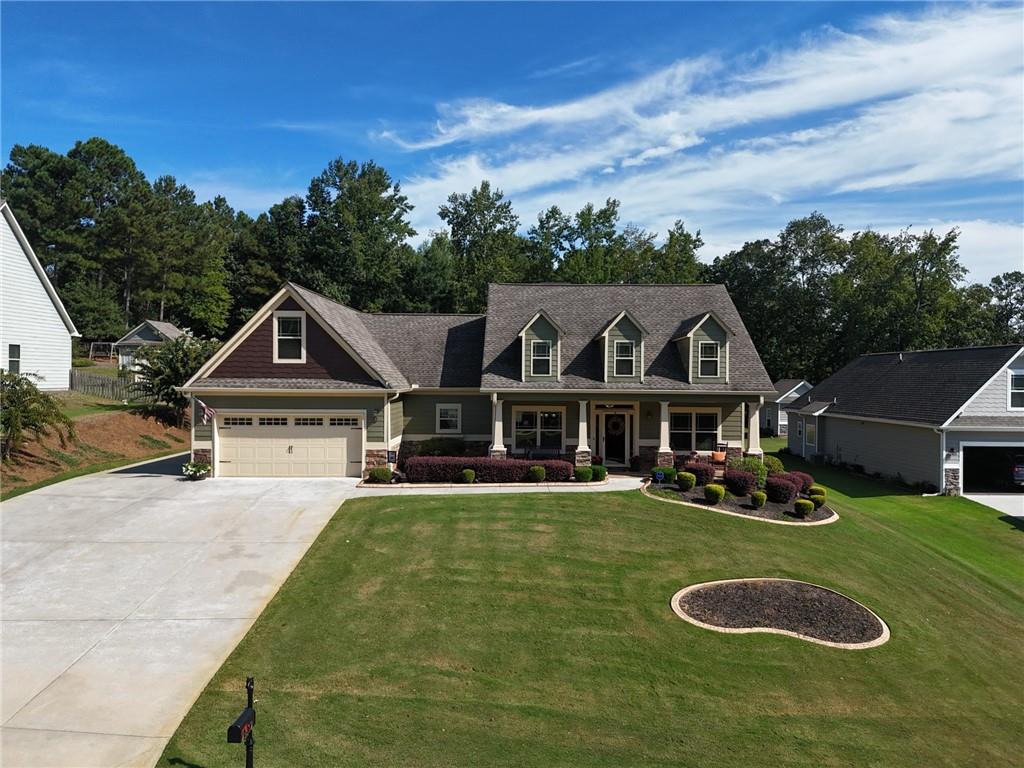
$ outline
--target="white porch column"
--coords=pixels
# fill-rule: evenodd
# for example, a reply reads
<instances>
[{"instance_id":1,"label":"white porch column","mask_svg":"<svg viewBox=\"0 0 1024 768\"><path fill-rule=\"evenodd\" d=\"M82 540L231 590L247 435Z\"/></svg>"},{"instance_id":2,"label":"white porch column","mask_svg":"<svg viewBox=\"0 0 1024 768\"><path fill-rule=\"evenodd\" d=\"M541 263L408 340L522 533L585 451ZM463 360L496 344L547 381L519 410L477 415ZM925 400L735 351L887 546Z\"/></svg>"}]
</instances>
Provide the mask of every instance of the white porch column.
<instances>
[{"instance_id":1,"label":"white porch column","mask_svg":"<svg viewBox=\"0 0 1024 768\"><path fill-rule=\"evenodd\" d=\"M754 454L761 454L762 452L760 445L760 433L759 412L761 407L761 403L747 403L748 419L748 445L747 452Z\"/></svg>"},{"instance_id":2,"label":"white porch column","mask_svg":"<svg viewBox=\"0 0 1024 768\"><path fill-rule=\"evenodd\" d=\"M588 440L588 428L587 407L588 401L584 400L579 400L578 430L578 439L577 452L590 451Z\"/></svg>"},{"instance_id":3,"label":"white porch column","mask_svg":"<svg viewBox=\"0 0 1024 768\"><path fill-rule=\"evenodd\" d=\"M503 458L506 453L506 449L503 439L503 413L502 408L503 402L496 393L492 395L492 410L493 416L492 439L492 443L489 449L489 453L491 457L496 457Z\"/></svg>"},{"instance_id":4,"label":"white porch column","mask_svg":"<svg viewBox=\"0 0 1024 768\"><path fill-rule=\"evenodd\" d=\"M660 427L658 453L671 452L670 441L670 428L669 401L660 401Z\"/></svg>"}]
</instances>

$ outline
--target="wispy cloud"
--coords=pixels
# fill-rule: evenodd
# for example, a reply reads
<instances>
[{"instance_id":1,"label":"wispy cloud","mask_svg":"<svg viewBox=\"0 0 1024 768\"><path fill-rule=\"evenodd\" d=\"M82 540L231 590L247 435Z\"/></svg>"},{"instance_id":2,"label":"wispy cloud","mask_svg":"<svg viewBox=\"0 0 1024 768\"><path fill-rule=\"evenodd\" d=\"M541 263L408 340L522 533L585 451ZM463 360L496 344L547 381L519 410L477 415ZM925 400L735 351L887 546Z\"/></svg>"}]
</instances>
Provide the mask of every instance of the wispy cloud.
<instances>
[{"instance_id":1,"label":"wispy cloud","mask_svg":"<svg viewBox=\"0 0 1024 768\"><path fill-rule=\"evenodd\" d=\"M577 76L594 72L603 66L603 60L601 56L591 55L549 67L535 70L528 75L532 79L539 79L555 77Z\"/></svg>"}]
</instances>

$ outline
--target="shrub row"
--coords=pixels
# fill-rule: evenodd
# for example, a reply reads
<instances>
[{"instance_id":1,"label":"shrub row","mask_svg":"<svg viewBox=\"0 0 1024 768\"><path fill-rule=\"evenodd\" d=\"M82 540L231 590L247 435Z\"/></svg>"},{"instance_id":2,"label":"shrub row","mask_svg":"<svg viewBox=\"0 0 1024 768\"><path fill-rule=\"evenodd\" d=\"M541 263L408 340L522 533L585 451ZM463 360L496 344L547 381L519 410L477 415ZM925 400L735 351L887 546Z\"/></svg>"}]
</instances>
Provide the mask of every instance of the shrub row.
<instances>
[{"instance_id":1,"label":"shrub row","mask_svg":"<svg viewBox=\"0 0 1024 768\"><path fill-rule=\"evenodd\" d=\"M557 460L535 461L478 457L417 456L406 460L405 472L409 481L415 483L454 483L463 481L463 470L470 469L474 471L476 483L538 482L536 470L531 474L531 468L538 467L544 470L542 479L555 482L568 481L573 475L574 467L569 461Z\"/></svg>"}]
</instances>

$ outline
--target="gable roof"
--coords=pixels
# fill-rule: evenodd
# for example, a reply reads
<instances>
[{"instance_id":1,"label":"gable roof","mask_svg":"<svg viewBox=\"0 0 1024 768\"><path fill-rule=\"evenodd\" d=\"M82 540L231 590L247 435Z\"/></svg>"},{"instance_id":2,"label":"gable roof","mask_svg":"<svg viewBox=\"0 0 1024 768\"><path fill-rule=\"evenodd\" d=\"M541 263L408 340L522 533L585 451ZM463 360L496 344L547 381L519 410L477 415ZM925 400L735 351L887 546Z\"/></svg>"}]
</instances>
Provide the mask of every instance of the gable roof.
<instances>
[{"instance_id":1,"label":"gable roof","mask_svg":"<svg viewBox=\"0 0 1024 768\"><path fill-rule=\"evenodd\" d=\"M171 341L183 335L184 332L171 323L166 321L152 320L144 320L129 331L122 337L113 344L116 346L130 340L140 329L147 325L166 340Z\"/></svg>"},{"instance_id":2,"label":"gable roof","mask_svg":"<svg viewBox=\"0 0 1024 768\"><path fill-rule=\"evenodd\" d=\"M810 383L803 379L780 379L773 384L774 387L779 399L783 398L803 384L808 384Z\"/></svg>"},{"instance_id":3,"label":"gable roof","mask_svg":"<svg viewBox=\"0 0 1024 768\"><path fill-rule=\"evenodd\" d=\"M624 318L628 319L639 331L641 335L645 337L649 335L645 327L634 317L626 310L622 310L612 318L605 328L597 336L605 336Z\"/></svg>"},{"instance_id":4,"label":"gable roof","mask_svg":"<svg viewBox=\"0 0 1024 768\"><path fill-rule=\"evenodd\" d=\"M72 337L81 337L35 253L32 247L16 219L7 201L0 201L0 211L7 222L26 257L31 265L59 316Z\"/></svg>"},{"instance_id":5,"label":"gable roof","mask_svg":"<svg viewBox=\"0 0 1024 768\"><path fill-rule=\"evenodd\" d=\"M564 335L565 332L551 316L547 311L541 309L534 314L523 326L519 331L518 335L522 336L538 319L542 318L554 327L554 328L559 335Z\"/></svg>"},{"instance_id":6,"label":"gable roof","mask_svg":"<svg viewBox=\"0 0 1024 768\"><path fill-rule=\"evenodd\" d=\"M714 319L717 324L729 335L735 335L734 332L727 323L723 321L719 315L713 311L709 310L686 321L678 328L675 335L671 340L674 341L692 336L709 318Z\"/></svg>"},{"instance_id":7,"label":"gable roof","mask_svg":"<svg viewBox=\"0 0 1024 768\"><path fill-rule=\"evenodd\" d=\"M999 346L869 354L859 357L788 405L785 409L802 412L812 404L829 403L825 416L833 415L917 422L923 425L941 426L956 415L966 402L1024 348L1020 345Z\"/></svg>"},{"instance_id":8,"label":"gable roof","mask_svg":"<svg viewBox=\"0 0 1024 768\"><path fill-rule=\"evenodd\" d=\"M774 392L772 385L740 317L723 285L615 285L551 283L547 284L490 284L480 386L485 389L668 389L696 391ZM730 383L689 383L677 350L670 342L680 332L680 317L702 320L712 311L735 335L730 342ZM599 344L595 340L608 324L609 310L626 311L647 330L644 383L604 382ZM562 339L562 380L522 382L518 331L537 311L538 306L557 308L548 313L567 332Z\"/></svg>"}]
</instances>

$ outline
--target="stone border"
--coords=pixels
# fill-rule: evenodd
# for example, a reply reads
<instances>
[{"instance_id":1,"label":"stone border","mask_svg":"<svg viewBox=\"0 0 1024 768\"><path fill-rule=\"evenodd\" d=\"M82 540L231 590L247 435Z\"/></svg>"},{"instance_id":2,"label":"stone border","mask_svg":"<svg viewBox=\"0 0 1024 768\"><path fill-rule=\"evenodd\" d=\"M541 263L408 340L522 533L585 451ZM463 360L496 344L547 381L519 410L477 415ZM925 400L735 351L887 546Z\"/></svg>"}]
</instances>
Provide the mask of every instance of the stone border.
<instances>
[{"instance_id":1,"label":"stone border","mask_svg":"<svg viewBox=\"0 0 1024 768\"><path fill-rule=\"evenodd\" d=\"M810 582L793 579L770 577L745 578L717 580L690 585L676 592L671 598L670 607L678 617L698 627L718 632L731 634L764 633L785 635L828 647L855 650L867 649L880 646L889 641L891 635L888 625L873 611L858 601L835 590ZM866 611L880 623L883 632L877 639L861 643L841 643L823 640L788 630L769 627L725 627L704 623L686 614L678 604L680 598L690 592L702 588L721 584L760 581L790 582L807 585L831 592L855 603Z\"/></svg>"},{"instance_id":2,"label":"stone border","mask_svg":"<svg viewBox=\"0 0 1024 768\"><path fill-rule=\"evenodd\" d=\"M803 527L809 527L827 525L836 522L840 519L838 514L832 507L826 507L832 512L832 516L823 520L807 522L800 522L784 520L776 520L738 513L718 508L716 506L695 504L687 501L668 499L650 494L647 489L652 482L648 479L639 489L641 493L647 497L660 502L681 505L692 508L715 512L719 514L765 523Z\"/></svg>"},{"instance_id":3,"label":"stone border","mask_svg":"<svg viewBox=\"0 0 1024 768\"><path fill-rule=\"evenodd\" d=\"M608 484L608 477L603 481L579 482L572 480L568 481L532 483L528 482L508 483L479 483L475 482L471 484L459 483L370 483L362 479L355 487L362 488L387 489L432 488L448 489L487 488L555 488L604 486Z\"/></svg>"}]
</instances>

